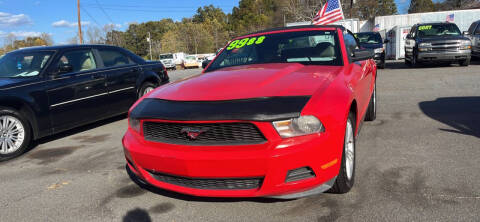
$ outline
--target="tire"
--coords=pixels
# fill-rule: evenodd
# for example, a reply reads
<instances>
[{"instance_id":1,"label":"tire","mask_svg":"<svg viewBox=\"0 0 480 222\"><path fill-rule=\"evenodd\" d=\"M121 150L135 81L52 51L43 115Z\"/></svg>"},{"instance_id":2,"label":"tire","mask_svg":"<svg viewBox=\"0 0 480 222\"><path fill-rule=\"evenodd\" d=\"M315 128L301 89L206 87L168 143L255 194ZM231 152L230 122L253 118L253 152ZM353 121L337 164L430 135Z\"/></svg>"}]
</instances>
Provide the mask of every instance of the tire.
<instances>
[{"instance_id":1,"label":"tire","mask_svg":"<svg viewBox=\"0 0 480 222\"><path fill-rule=\"evenodd\" d=\"M138 93L138 98L140 98L149 92L153 90L157 87L157 84L155 84L151 82L146 82L142 84Z\"/></svg>"},{"instance_id":2,"label":"tire","mask_svg":"<svg viewBox=\"0 0 480 222\"><path fill-rule=\"evenodd\" d=\"M30 145L32 138L32 131L29 123L23 115L16 111L8 108L0 107L0 161L8 160L16 157L24 153Z\"/></svg>"},{"instance_id":3,"label":"tire","mask_svg":"<svg viewBox=\"0 0 480 222\"><path fill-rule=\"evenodd\" d=\"M472 60L469 59L465 59L467 60L460 61L459 65L460 63L460 66L465 66L466 67L470 65L470 61Z\"/></svg>"},{"instance_id":4,"label":"tire","mask_svg":"<svg viewBox=\"0 0 480 222\"><path fill-rule=\"evenodd\" d=\"M418 59L416 53L413 53L410 63L410 67L415 68L419 67Z\"/></svg>"},{"instance_id":5,"label":"tire","mask_svg":"<svg viewBox=\"0 0 480 222\"><path fill-rule=\"evenodd\" d=\"M355 172L355 134L354 136L355 128L355 117L353 113L350 113L348 117L346 126L344 144L342 152L342 157L340 170L335 182L329 192L334 193L341 194L346 193L350 191L354 184Z\"/></svg>"},{"instance_id":6,"label":"tire","mask_svg":"<svg viewBox=\"0 0 480 222\"><path fill-rule=\"evenodd\" d=\"M382 62L384 63L381 63L378 67L381 69L385 69L385 61Z\"/></svg>"},{"instance_id":7,"label":"tire","mask_svg":"<svg viewBox=\"0 0 480 222\"><path fill-rule=\"evenodd\" d=\"M365 115L365 121L374 121L376 118L376 105L377 107L376 100L376 84L375 82L373 92L369 103L367 111Z\"/></svg>"}]
</instances>

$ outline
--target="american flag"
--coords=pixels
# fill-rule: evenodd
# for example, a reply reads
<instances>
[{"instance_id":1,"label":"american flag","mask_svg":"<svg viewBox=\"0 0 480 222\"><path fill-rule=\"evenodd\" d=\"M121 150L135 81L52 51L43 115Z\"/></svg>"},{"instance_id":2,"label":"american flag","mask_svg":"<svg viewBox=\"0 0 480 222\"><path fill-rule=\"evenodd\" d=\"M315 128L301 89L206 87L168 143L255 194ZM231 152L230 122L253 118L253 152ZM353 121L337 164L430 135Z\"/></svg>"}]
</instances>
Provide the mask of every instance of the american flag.
<instances>
[{"instance_id":1,"label":"american flag","mask_svg":"<svg viewBox=\"0 0 480 222\"><path fill-rule=\"evenodd\" d=\"M317 13L312 22L312 24L317 25L325 25L333 23L340 20L344 19L343 11L341 5L340 0L328 0L327 2L318 13Z\"/></svg>"},{"instance_id":2,"label":"american flag","mask_svg":"<svg viewBox=\"0 0 480 222\"><path fill-rule=\"evenodd\" d=\"M447 14L446 21L449 22L454 22L454 14L449 14L448 16Z\"/></svg>"},{"instance_id":3,"label":"american flag","mask_svg":"<svg viewBox=\"0 0 480 222\"><path fill-rule=\"evenodd\" d=\"M378 32L380 29L380 24L376 24L373 30L374 32Z\"/></svg>"}]
</instances>

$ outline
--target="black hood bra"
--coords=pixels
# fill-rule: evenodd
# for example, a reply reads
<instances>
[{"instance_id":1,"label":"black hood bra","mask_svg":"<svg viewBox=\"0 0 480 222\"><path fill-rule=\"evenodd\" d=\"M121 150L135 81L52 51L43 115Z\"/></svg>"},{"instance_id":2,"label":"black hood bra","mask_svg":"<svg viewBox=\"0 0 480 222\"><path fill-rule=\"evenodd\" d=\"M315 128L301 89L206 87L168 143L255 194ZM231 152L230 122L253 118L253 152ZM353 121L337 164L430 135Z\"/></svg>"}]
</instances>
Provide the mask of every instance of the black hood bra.
<instances>
[{"instance_id":1,"label":"black hood bra","mask_svg":"<svg viewBox=\"0 0 480 222\"><path fill-rule=\"evenodd\" d=\"M286 97L264 97L247 99L212 101L176 101L150 98L146 98L135 107L130 114L131 118L142 119L155 119L185 121L200 121L223 120L238 120L261 121L272 121L299 117L302 110L309 100L311 96L290 96Z\"/></svg>"}]
</instances>

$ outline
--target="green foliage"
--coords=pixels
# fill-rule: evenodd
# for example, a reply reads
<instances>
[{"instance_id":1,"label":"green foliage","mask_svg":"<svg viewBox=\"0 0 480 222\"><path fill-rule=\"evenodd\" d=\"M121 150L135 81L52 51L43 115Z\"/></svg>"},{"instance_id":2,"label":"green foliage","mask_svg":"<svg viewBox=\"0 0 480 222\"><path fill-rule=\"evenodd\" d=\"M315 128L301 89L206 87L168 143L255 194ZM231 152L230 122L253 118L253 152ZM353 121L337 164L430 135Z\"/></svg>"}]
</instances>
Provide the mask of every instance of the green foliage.
<instances>
[{"instance_id":1,"label":"green foliage","mask_svg":"<svg viewBox=\"0 0 480 222\"><path fill-rule=\"evenodd\" d=\"M430 12L435 11L435 5L432 0L411 0L410 6L408 10L408 13L413 13Z\"/></svg>"},{"instance_id":2,"label":"green foliage","mask_svg":"<svg viewBox=\"0 0 480 222\"><path fill-rule=\"evenodd\" d=\"M36 37L26 37L26 38L22 40L18 40L15 36L11 34L6 37L5 40L5 46L1 49L0 50L0 55L10 51L22 48L36 46L49 46L53 44L53 42L50 35L46 33L42 33L40 36Z\"/></svg>"}]
</instances>

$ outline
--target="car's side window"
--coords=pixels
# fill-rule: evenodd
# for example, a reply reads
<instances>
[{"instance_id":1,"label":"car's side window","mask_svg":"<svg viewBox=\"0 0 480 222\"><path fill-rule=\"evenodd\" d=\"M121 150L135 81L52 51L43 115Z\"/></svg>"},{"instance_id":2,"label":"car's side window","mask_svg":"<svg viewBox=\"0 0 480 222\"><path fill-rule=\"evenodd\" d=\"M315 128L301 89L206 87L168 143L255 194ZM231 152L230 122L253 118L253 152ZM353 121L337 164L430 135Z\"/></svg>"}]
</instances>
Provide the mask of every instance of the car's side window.
<instances>
[{"instance_id":1,"label":"car's side window","mask_svg":"<svg viewBox=\"0 0 480 222\"><path fill-rule=\"evenodd\" d=\"M344 36L345 45L346 47L349 58L352 57L353 53L354 53L355 49L359 49L358 45L357 44L355 37L349 33L345 33Z\"/></svg>"},{"instance_id":2,"label":"car's side window","mask_svg":"<svg viewBox=\"0 0 480 222\"><path fill-rule=\"evenodd\" d=\"M477 23L477 27L475 31L475 35L480 35L480 23Z\"/></svg>"},{"instance_id":3,"label":"car's side window","mask_svg":"<svg viewBox=\"0 0 480 222\"><path fill-rule=\"evenodd\" d=\"M97 68L97 67L94 56L91 50L89 49L84 49L80 50L75 50L66 52L63 54L58 62L57 67L59 68L62 66L69 66L71 67L71 71L67 73L70 73L84 71L92 70Z\"/></svg>"},{"instance_id":4,"label":"car's side window","mask_svg":"<svg viewBox=\"0 0 480 222\"><path fill-rule=\"evenodd\" d=\"M417 28L417 26L414 26L411 31L411 36L412 38L416 38Z\"/></svg>"},{"instance_id":5,"label":"car's side window","mask_svg":"<svg viewBox=\"0 0 480 222\"><path fill-rule=\"evenodd\" d=\"M128 57L122 53L116 50L110 49L98 49L99 54L103 61L105 67L113 67L134 64L129 57Z\"/></svg>"},{"instance_id":6,"label":"car's side window","mask_svg":"<svg viewBox=\"0 0 480 222\"><path fill-rule=\"evenodd\" d=\"M475 28L477 24L478 23L473 22L475 23L472 23L468 30L468 33L473 34L474 34Z\"/></svg>"}]
</instances>

